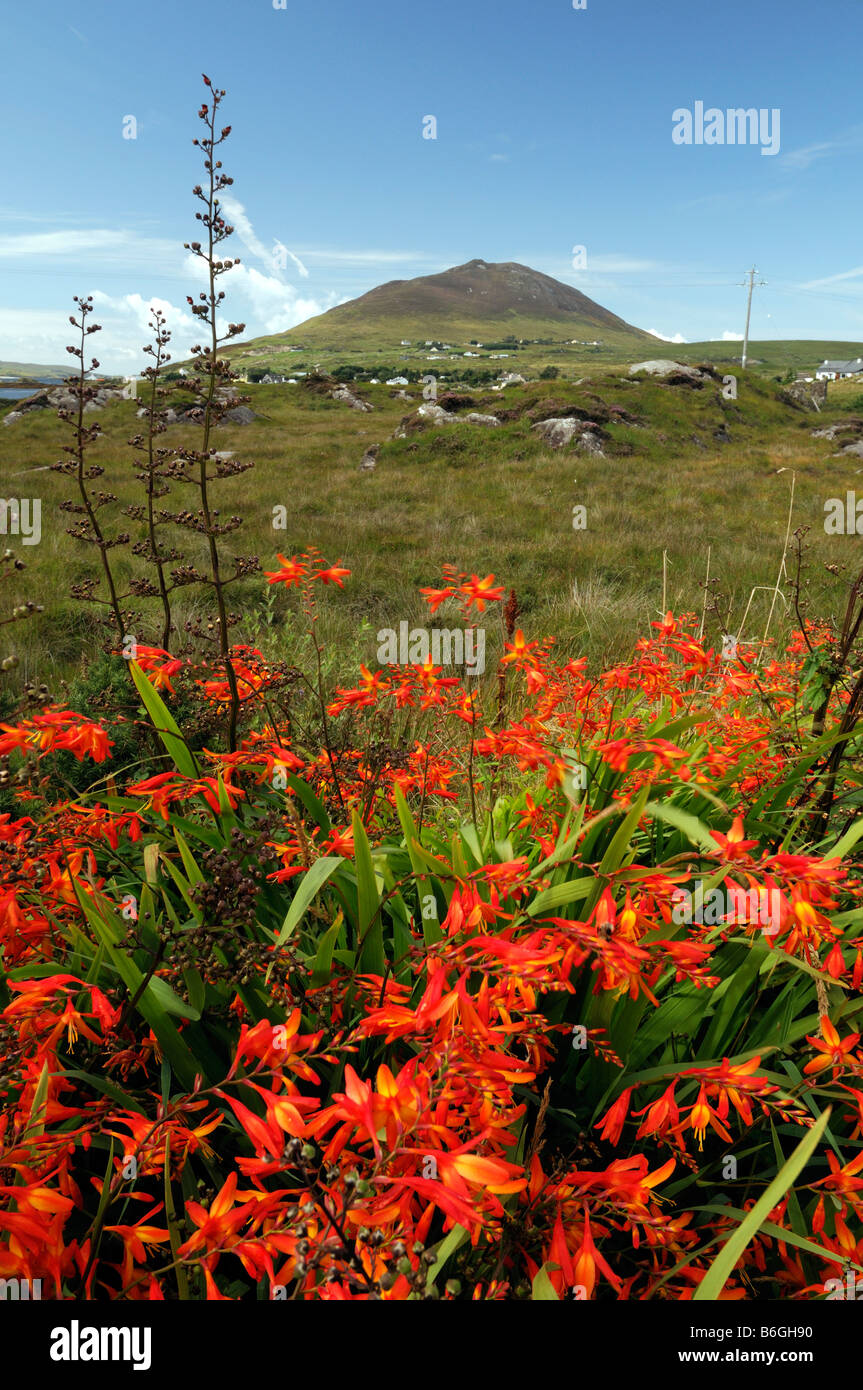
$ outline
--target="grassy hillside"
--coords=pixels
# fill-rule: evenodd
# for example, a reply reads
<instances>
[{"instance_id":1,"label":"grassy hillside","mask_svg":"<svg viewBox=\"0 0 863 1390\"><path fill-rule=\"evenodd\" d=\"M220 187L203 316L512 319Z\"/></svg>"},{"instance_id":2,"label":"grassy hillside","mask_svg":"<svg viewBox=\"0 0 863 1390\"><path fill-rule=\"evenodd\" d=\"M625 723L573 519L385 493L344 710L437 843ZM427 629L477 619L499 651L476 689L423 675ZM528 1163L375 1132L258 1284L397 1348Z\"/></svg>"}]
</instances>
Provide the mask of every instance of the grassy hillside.
<instances>
[{"instance_id":1,"label":"grassy hillside","mask_svg":"<svg viewBox=\"0 0 863 1390\"><path fill-rule=\"evenodd\" d=\"M336 348L367 345L383 336L389 341L441 340L467 344L472 338L487 339L511 335L517 338L600 339L615 345L646 340L648 335L619 318L574 287L518 263L492 263L476 259L438 274L388 282L353 300L312 319L284 335L284 341Z\"/></svg>"},{"instance_id":2,"label":"grassy hillside","mask_svg":"<svg viewBox=\"0 0 863 1390\"><path fill-rule=\"evenodd\" d=\"M11 377L24 380L51 381L61 381L69 374L69 367L7 361L0 361L0 376Z\"/></svg>"},{"instance_id":3,"label":"grassy hillside","mask_svg":"<svg viewBox=\"0 0 863 1390\"><path fill-rule=\"evenodd\" d=\"M496 430L460 423L389 439L400 419L414 408L382 386L362 390L375 409L365 415L297 385L249 388L256 423L219 429L215 446L257 461L254 471L217 486L217 506L245 517L232 549L259 554L264 568L312 543L353 570L357 582L328 597L324 621L339 644L345 667L374 660L376 629L425 618L417 587L437 581L444 561L480 575L492 572L518 593L524 627L535 637L554 630L567 654L610 660L630 650L634 632L646 634L662 603L662 555L667 550L667 607L701 612L707 562L738 626L755 585L774 585L782 553L792 470L797 478L794 523L811 526L809 580L821 616L839 606L839 581L824 571L824 562L850 563L860 543L853 538L824 536L824 500L862 486L860 458L832 458L836 444L811 438L810 430L843 410L842 400L819 416L802 414L781 401L777 386L748 374L736 402L724 402L716 382L697 391L601 370L579 385L548 381L474 397L477 411L502 410L510 417ZM64 429L54 416L42 411L0 429L0 466L9 494L42 498L42 542L28 548L9 538L27 564L15 597L42 602L46 611L37 621L6 629L22 658L21 677L54 683L98 645L91 610L68 598L68 587L91 573L92 555L65 534L71 518L58 507L71 494L68 481L46 467L58 457ZM137 527L119 515L119 506L137 499L127 440L138 427L133 402L116 402L98 415L105 432L91 458L105 467L104 489L116 492L120 502L103 513L108 530ZM290 655L292 635L287 603L258 576L234 590L233 604L244 615L237 637ZM601 420L619 406L635 424L613 411L605 427L605 458L548 448L530 427L537 415L576 408ZM757 592L745 626L744 637L755 639L762 633L771 595ZM195 445L199 433L190 426L171 426L162 439L170 446ZM382 444L375 472L357 471L366 448ZM587 530L573 531L572 510L577 503L587 507ZM183 533L178 544L192 564L204 558ZM195 506L192 496L176 488L165 506ZM287 530L273 530L273 507L288 507ZM195 590L185 590L181 618L195 612ZM151 641L157 631L151 615L136 636ZM500 644L500 631L489 629L489 663ZM123 572L127 551L113 552ZM708 631L718 636L719 623L708 617Z\"/></svg>"},{"instance_id":4,"label":"grassy hillside","mask_svg":"<svg viewBox=\"0 0 863 1390\"><path fill-rule=\"evenodd\" d=\"M345 342L331 346L303 341L300 330L291 330L295 337L285 334L251 340L228 350L237 369L243 373L258 368L288 375L317 368L335 373L349 364L371 377L410 372L448 374L485 370L495 376L507 370L535 376L546 366L557 367L561 377L571 380L602 368L616 368L646 358L671 358L690 363L709 361L732 370L740 365L741 342L709 341L672 345L648 335L644 341L603 342L598 346L564 340L556 329L556 337L541 333L542 343L530 340L499 347L469 347L469 337L477 337L476 329L451 343L455 353L428 349L407 331L403 336L388 328L371 326L362 343ZM863 354L863 344L854 342L807 340L751 341L748 368L754 374L781 380L800 371L812 372L825 358L849 360ZM400 336L411 337L411 346L403 347ZM465 359L465 349L478 355Z\"/></svg>"},{"instance_id":5,"label":"grassy hillside","mask_svg":"<svg viewBox=\"0 0 863 1390\"><path fill-rule=\"evenodd\" d=\"M825 359L851 360L863 355L863 345L858 342L813 340L758 340L749 343L749 365L754 369L773 374L794 371L814 371ZM692 362L708 359L715 362L740 362L742 342L707 342L668 346L668 354L683 361Z\"/></svg>"}]
</instances>

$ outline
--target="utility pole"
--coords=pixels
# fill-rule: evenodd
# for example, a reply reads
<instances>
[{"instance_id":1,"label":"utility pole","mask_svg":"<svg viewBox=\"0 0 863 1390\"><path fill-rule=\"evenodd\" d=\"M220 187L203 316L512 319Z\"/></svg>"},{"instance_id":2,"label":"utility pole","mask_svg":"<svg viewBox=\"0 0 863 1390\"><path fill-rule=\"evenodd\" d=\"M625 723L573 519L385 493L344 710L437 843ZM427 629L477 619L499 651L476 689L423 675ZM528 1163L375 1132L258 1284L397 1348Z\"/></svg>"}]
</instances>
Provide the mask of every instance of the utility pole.
<instances>
[{"instance_id":1,"label":"utility pole","mask_svg":"<svg viewBox=\"0 0 863 1390\"><path fill-rule=\"evenodd\" d=\"M741 364L744 371L746 367L749 338L752 298L754 285L754 277L759 272L753 267L749 272L747 309L745 333ZM760 286L766 285L766 281L762 280L758 282ZM746 281L740 283L746 288Z\"/></svg>"}]
</instances>

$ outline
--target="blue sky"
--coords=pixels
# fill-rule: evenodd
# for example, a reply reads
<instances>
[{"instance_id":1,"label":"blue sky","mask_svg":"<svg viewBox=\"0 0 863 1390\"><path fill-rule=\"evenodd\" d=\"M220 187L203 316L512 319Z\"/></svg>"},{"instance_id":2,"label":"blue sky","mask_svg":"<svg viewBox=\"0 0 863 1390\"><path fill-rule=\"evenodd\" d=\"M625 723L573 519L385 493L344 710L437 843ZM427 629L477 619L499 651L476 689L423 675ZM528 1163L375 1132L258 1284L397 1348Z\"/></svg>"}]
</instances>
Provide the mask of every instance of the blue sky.
<instances>
[{"instance_id":1,"label":"blue sky","mask_svg":"<svg viewBox=\"0 0 863 1390\"><path fill-rule=\"evenodd\" d=\"M860 180L863 138L859 75L863 12L860 0L837 0L827 9L803 0L730 0L709 8L684 0L591 0L579 11L567 0L377 0L373 5L341 0L247 0L129 6L113 0L47 1L5 12L0 102L7 168L0 199L0 359L63 362L72 294L93 293L103 327L98 354L106 369L131 372L140 366L150 301L165 307L179 357L198 338L184 299L199 283L181 243L194 237L199 154L192 146L204 71L227 90L225 168L234 177L232 214L244 267L226 280L228 314L255 334L279 331L387 280L426 274L475 258L522 262L571 283L632 323L667 337L691 341L742 333L745 308L744 273L754 264L768 284L754 296L752 337L863 339L863 258ZM766 156L759 145L673 143L673 111L710 107L780 110L780 150ZM423 139L423 117L436 117L437 139ZM586 268L573 268L573 246L586 247ZM138 122L135 140L122 138L127 115ZM278 244L291 253L282 269L271 253Z\"/></svg>"}]
</instances>

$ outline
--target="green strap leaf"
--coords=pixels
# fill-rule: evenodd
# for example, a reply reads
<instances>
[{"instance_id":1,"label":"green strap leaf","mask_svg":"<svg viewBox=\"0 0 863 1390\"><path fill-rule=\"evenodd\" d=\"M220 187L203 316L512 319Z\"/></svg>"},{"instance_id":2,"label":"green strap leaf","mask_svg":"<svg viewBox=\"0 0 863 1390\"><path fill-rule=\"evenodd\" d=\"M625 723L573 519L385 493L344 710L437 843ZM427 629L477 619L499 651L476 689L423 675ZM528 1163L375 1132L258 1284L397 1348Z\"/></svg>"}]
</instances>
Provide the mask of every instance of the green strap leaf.
<instances>
[{"instance_id":1,"label":"green strap leaf","mask_svg":"<svg viewBox=\"0 0 863 1390\"><path fill-rule=\"evenodd\" d=\"M317 987L326 984L331 975L333 954L344 920L343 914L340 910L334 921L324 934L320 941L313 965L311 980L312 987Z\"/></svg>"},{"instance_id":2,"label":"green strap leaf","mask_svg":"<svg viewBox=\"0 0 863 1390\"><path fill-rule=\"evenodd\" d=\"M400 788L396 787L395 792L396 807L403 833L413 873L418 880L428 878L427 865L418 851L419 833L407 802ZM423 936L426 946L430 946L442 938L444 934L437 919L422 917ZM423 894L419 881L417 887L421 911ZM431 888L438 881L436 877L429 880Z\"/></svg>"},{"instance_id":3,"label":"green strap leaf","mask_svg":"<svg viewBox=\"0 0 863 1390\"><path fill-rule=\"evenodd\" d=\"M531 1301L560 1301L557 1293L548 1274L548 1264L544 1264L537 1272L533 1279Z\"/></svg>"},{"instance_id":4,"label":"green strap leaf","mask_svg":"<svg viewBox=\"0 0 863 1390\"><path fill-rule=\"evenodd\" d=\"M596 886L596 879L592 877L584 877L555 885L539 893L527 909L528 915L532 917L540 913L573 903L589 896Z\"/></svg>"},{"instance_id":5,"label":"green strap leaf","mask_svg":"<svg viewBox=\"0 0 863 1390\"><path fill-rule=\"evenodd\" d=\"M724 1244L703 1279L693 1293L693 1301L716 1301L743 1252L767 1219L772 1209L778 1204L804 1168L817 1146L828 1123L831 1111L829 1107L797 1147L751 1210Z\"/></svg>"},{"instance_id":6,"label":"green strap leaf","mask_svg":"<svg viewBox=\"0 0 863 1390\"><path fill-rule=\"evenodd\" d=\"M843 859L856 844L863 834L863 817L858 817L851 825L830 853L829 857Z\"/></svg>"},{"instance_id":7,"label":"green strap leaf","mask_svg":"<svg viewBox=\"0 0 863 1390\"><path fill-rule=\"evenodd\" d=\"M690 841L711 853L716 853L718 846L708 829L700 819L670 804L648 802L645 808L645 814L662 821L683 832Z\"/></svg>"},{"instance_id":8,"label":"green strap leaf","mask_svg":"<svg viewBox=\"0 0 863 1390\"><path fill-rule=\"evenodd\" d=\"M383 926L381 918L381 903L369 841L359 813L355 808L352 815L354 850L357 880L358 969L382 977L386 968L383 940Z\"/></svg>"},{"instance_id":9,"label":"green strap leaf","mask_svg":"<svg viewBox=\"0 0 863 1390\"><path fill-rule=\"evenodd\" d=\"M185 777L196 778L200 776L198 765L173 717L164 702L139 665L134 661L130 661L129 665L132 677L146 711L179 772Z\"/></svg>"},{"instance_id":10,"label":"green strap leaf","mask_svg":"<svg viewBox=\"0 0 863 1390\"><path fill-rule=\"evenodd\" d=\"M74 885L80 907L115 969L122 979L132 997L136 997L144 982L144 978L131 956L121 945L125 934L110 903L94 894L91 898L76 881ZM206 1074L173 1025L155 991L151 990L152 980L137 999L136 1009L151 1027L158 1041L161 1052L182 1084L191 1089L198 1074Z\"/></svg>"},{"instance_id":11,"label":"green strap leaf","mask_svg":"<svg viewBox=\"0 0 863 1390\"><path fill-rule=\"evenodd\" d=\"M461 1225L455 1225L440 1243L434 1248L437 1258L428 1277L428 1284L434 1284L449 1259L469 1238L469 1232Z\"/></svg>"},{"instance_id":12,"label":"green strap leaf","mask_svg":"<svg viewBox=\"0 0 863 1390\"><path fill-rule=\"evenodd\" d=\"M190 1020L197 1021L201 1018L200 1010L186 1004L169 983L161 977L153 976L150 980L145 993L151 997L165 1012Z\"/></svg>"},{"instance_id":13,"label":"green strap leaf","mask_svg":"<svg viewBox=\"0 0 863 1390\"><path fill-rule=\"evenodd\" d=\"M281 929L275 943L278 948L291 937L320 889L344 861L340 856L327 856L315 861L300 881Z\"/></svg>"}]
</instances>

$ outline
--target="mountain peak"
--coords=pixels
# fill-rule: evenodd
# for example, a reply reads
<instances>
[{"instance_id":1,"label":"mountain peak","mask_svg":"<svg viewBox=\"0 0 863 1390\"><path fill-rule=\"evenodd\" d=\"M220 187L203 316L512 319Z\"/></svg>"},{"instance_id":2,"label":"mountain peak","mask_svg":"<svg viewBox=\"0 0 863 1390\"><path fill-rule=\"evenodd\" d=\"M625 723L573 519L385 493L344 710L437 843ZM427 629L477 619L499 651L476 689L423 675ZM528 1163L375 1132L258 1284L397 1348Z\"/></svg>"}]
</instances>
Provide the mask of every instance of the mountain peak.
<instances>
[{"instance_id":1,"label":"mountain peak","mask_svg":"<svg viewBox=\"0 0 863 1390\"><path fill-rule=\"evenodd\" d=\"M427 276L390 281L279 336L280 340L340 349L370 341L398 343L403 340L441 340L460 344L481 337L597 341L617 345L653 342L649 334L629 324L570 285L517 262L497 263L475 258L465 263Z\"/></svg>"}]
</instances>

